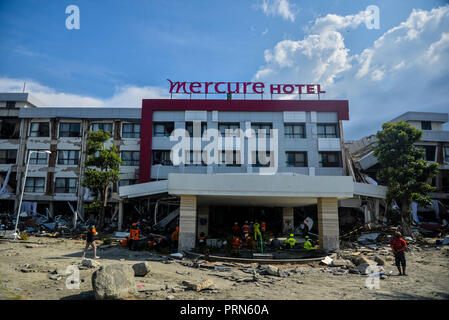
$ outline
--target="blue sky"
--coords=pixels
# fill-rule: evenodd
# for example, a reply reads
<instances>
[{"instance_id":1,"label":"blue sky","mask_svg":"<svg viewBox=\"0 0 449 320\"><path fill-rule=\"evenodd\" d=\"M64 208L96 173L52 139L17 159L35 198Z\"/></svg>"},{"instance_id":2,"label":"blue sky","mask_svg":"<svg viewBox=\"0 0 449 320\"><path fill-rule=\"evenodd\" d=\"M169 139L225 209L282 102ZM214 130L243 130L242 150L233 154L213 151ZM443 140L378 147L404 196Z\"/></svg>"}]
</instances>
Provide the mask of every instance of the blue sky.
<instances>
[{"instance_id":1,"label":"blue sky","mask_svg":"<svg viewBox=\"0 0 449 320\"><path fill-rule=\"evenodd\" d=\"M166 79L193 81L249 81L256 78L268 83L278 80L293 83L312 83L318 81L325 84L330 98L342 98L350 100L350 119L361 120L378 100L381 104L390 104L389 112L383 117L385 121L403 112L424 105L398 105L395 99L387 98L395 92L407 95L407 90L403 91L405 75L387 75L395 66L416 75L422 72L418 64L403 69L398 61L384 64L381 54L386 55L386 60L403 55L389 47L378 49L374 44L387 32L408 21L414 8L426 12L448 5L446 1L431 0L415 1L299 1L291 0L167 1L114 0L102 1L80 0L63 1L1 0L0 5L0 91L16 86L20 81L30 83L30 91L49 104L62 104L61 99L68 105L93 104L136 104L131 95L143 94L163 96L168 86ZM422 37L409 43L415 51L423 55L434 43L440 58L449 57L445 35L448 17L446 13L435 29L432 21L427 22L428 29L419 29ZM361 23L346 24L332 20L332 38L325 36L326 32L321 30L319 19L331 15L349 18L363 12L368 5L377 5L380 10L380 29L368 29ZM438 97L426 100L429 110L443 112L444 104L449 108L447 80L449 76L445 68L437 74L425 74L422 86L428 84L436 88ZM314 57L326 61L330 58L329 69L320 77L316 77L318 66L304 58L306 48L315 32L323 46L312 50ZM360 69L368 62L361 54L368 49L374 50L372 61L377 61L377 67L370 65L371 80L376 82L374 86L369 83L359 88L363 79ZM65 24L67 16L65 10L68 5L77 5L80 10L80 30L67 30ZM374 113L374 124L368 128L348 124L349 138L357 138L378 128L383 119ZM290 63L280 62L279 57L291 57ZM281 5L288 5L287 14L278 10ZM437 35L435 39L425 38L427 32ZM335 54L347 56L343 60L335 59ZM364 97L368 97L369 105L364 107ZM407 63L419 58L411 55ZM408 46L404 56L408 60ZM433 20L438 20L439 14L435 14ZM267 51L274 59L267 58ZM316 30L307 31L306 26ZM298 45L303 51L297 52Z\"/></svg>"}]
</instances>

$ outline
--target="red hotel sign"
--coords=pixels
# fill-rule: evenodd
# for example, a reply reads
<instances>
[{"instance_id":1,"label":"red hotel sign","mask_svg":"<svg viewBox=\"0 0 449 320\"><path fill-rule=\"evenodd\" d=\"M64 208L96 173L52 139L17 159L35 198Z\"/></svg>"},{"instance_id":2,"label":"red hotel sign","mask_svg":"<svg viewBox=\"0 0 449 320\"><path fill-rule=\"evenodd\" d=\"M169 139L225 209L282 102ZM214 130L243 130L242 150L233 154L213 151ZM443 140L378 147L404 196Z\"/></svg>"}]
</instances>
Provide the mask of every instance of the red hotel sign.
<instances>
[{"instance_id":1,"label":"red hotel sign","mask_svg":"<svg viewBox=\"0 0 449 320\"><path fill-rule=\"evenodd\" d=\"M265 84L261 82L174 82L169 79L167 79L170 83L170 88L169 93L172 94L265 94ZM320 88L319 84L270 84L269 89L269 94L321 94L326 92Z\"/></svg>"}]
</instances>

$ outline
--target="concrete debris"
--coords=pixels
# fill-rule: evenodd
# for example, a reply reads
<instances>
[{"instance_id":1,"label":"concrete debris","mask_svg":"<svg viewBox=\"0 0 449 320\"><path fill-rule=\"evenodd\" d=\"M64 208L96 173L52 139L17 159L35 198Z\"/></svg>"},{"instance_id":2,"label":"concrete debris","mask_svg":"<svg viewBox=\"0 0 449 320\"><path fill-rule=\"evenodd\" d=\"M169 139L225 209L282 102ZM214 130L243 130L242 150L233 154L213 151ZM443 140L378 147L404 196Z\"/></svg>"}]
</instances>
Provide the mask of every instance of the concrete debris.
<instances>
[{"instance_id":1,"label":"concrete debris","mask_svg":"<svg viewBox=\"0 0 449 320\"><path fill-rule=\"evenodd\" d=\"M132 267L134 271L135 276L138 277L143 277L147 275L150 272L151 268L151 267L149 262L143 262L135 264Z\"/></svg>"},{"instance_id":2,"label":"concrete debris","mask_svg":"<svg viewBox=\"0 0 449 320\"><path fill-rule=\"evenodd\" d=\"M355 266L354 265L351 261L352 260L344 259L334 259L331 266L334 267L340 267L348 269L351 267Z\"/></svg>"},{"instance_id":3,"label":"concrete debris","mask_svg":"<svg viewBox=\"0 0 449 320\"><path fill-rule=\"evenodd\" d=\"M134 271L132 267L126 264L111 264L113 265L103 266L92 274L92 285L95 297L98 300L111 300L127 298L136 293L134 278Z\"/></svg>"},{"instance_id":4,"label":"concrete debris","mask_svg":"<svg viewBox=\"0 0 449 320\"><path fill-rule=\"evenodd\" d=\"M321 263L330 266L328 265L332 265L333 261L333 259L328 256L326 256L322 261L321 259Z\"/></svg>"},{"instance_id":5,"label":"concrete debris","mask_svg":"<svg viewBox=\"0 0 449 320\"><path fill-rule=\"evenodd\" d=\"M196 283L189 281L186 280L182 282L182 286L183 285L187 287L187 289L193 290L198 292L206 289L210 289L214 284L212 280L208 280L198 283Z\"/></svg>"},{"instance_id":6,"label":"concrete debris","mask_svg":"<svg viewBox=\"0 0 449 320\"><path fill-rule=\"evenodd\" d=\"M183 254L179 253L172 253L174 254L170 254L170 256L176 259L181 259L183 258Z\"/></svg>"},{"instance_id":7,"label":"concrete debris","mask_svg":"<svg viewBox=\"0 0 449 320\"><path fill-rule=\"evenodd\" d=\"M357 266L363 264L371 265L375 265L377 263L361 255L360 255L352 258L352 262Z\"/></svg>"},{"instance_id":8,"label":"concrete debris","mask_svg":"<svg viewBox=\"0 0 449 320\"><path fill-rule=\"evenodd\" d=\"M375 256L374 259L375 262L380 266L381 266L385 265L385 261L381 258L379 256Z\"/></svg>"},{"instance_id":9,"label":"concrete debris","mask_svg":"<svg viewBox=\"0 0 449 320\"><path fill-rule=\"evenodd\" d=\"M82 265L86 267L91 268L99 267L99 263L91 259L83 259L82 261Z\"/></svg>"},{"instance_id":10,"label":"concrete debris","mask_svg":"<svg viewBox=\"0 0 449 320\"><path fill-rule=\"evenodd\" d=\"M62 276L58 274L52 274L48 277L52 280L54 280L58 281L56 280L61 280L62 278Z\"/></svg>"},{"instance_id":11,"label":"concrete debris","mask_svg":"<svg viewBox=\"0 0 449 320\"><path fill-rule=\"evenodd\" d=\"M176 298L172 295L168 295L167 297L166 295L166 300L173 300Z\"/></svg>"}]
</instances>

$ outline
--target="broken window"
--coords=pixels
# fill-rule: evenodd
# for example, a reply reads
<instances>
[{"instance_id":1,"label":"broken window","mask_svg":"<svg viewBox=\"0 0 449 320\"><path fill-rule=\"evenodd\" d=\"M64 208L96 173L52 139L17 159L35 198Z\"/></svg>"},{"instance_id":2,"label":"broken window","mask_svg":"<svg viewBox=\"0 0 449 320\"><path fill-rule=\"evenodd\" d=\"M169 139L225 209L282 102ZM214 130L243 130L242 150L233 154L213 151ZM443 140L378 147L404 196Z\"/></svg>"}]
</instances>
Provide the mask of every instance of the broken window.
<instances>
[{"instance_id":1,"label":"broken window","mask_svg":"<svg viewBox=\"0 0 449 320\"><path fill-rule=\"evenodd\" d=\"M261 131L260 133L263 137L263 134L265 134L265 137L269 138L270 136L270 131L272 128L272 124L270 123L252 123L251 126L252 130L256 131L255 132L255 136L258 137L259 135L259 130L265 130L265 132Z\"/></svg>"},{"instance_id":2,"label":"broken window","mask_svg":"<svg viewBox=\"0 0 449 320\"><path fill-rule=\"evenodd\" d=\"M30 128L30 137L49 137L49 122L32 122Z\"/></svg>"},{"instance_id":3,"label":"broken window","mask_svg":"<svg viewBox=\"0 0 449 320\"><path fill-rule=\"evenodd\" d=\"M81 125L80 123L67 123L61 122L59 128L59 137L80 137L80 133Z\"/></svg>"},{"instance_id":4,"label":"broken window","mask_svg":"<svg viewBox=\"0 0 449 320\"><path fill-rule=\"evenodd\" d=\"M76 193L77 183L77 178L56 178L55 181L55 193Z\"/></svg>"},{"instance_id":5,"label":"broken window","mask_svg":"<svg viewBox=\"0 0 449 320\"><path fill-rule=\"evenodd\" d=\"M154 150L152 153L152 165L160 164L166 166L172 166L172 162L170 158L170 150Z\"/></svg>"},{"instance_id":6,"label":"broken window","mask_svg":"<svg viewBox=\"0 0 449 320\"><path fill-rule=\"evenodd\" d=\"M231 150L227 150L229 151L221 151L221 166L225 166L229 167L234 166L241 166L241 158L240 151L233 150L231 153Z\"/></svg>"},{"instance_id":7,"label":"broken window","mask_svg":"<svg viewBox=\"0 0 449 320\"><path fill-rule=\"evenodd\" d=\"M435 161L436 157L436 146L420 145L416 146L424 151L424 155L423 159L427 161Z\"/></svg>"},{"instance_id":8,"label":"broken window","mask_svg":"<svg viewBox=\"0 0 449 320\"><path fill-rule=\"evenodd\" d=\"M287 164L288 167L307 167L307 152L286 152Z\"/></svg>"},{"instance_id":9,"label":"broken window","mask_svg":"<svg viewBox=\"0 0 449 320\"><path fill-rule=\"evenodd\" d=\"M337 124L318 124L317 127L318 138L338 138L339 136L339 134Z\"/></svg>"},{"instance_id":10,"label":"broken window","mask_svg":"<svg viewBox=\"0 0 449 320\"><path fill-rule=\"evenodd\" d=\"M236 131L240 128L240 124L238 123L219 123L218 125L218 129L221 135L221 136L225 137L226 136L226 132L232 136L236 135L237 137L238 135L238 131Z\"/></svg>"},{"instance_id":11,"label":"broken window","mask_svg":"<svg viewBox=\"0 0 449 320\"><path fill-rule=\"evenodd\" d=\"M58 153L58 164L63 165L78 165L79 161L79 151L77 150L59 150Z\"/></svg>"},{"instance_id":12,"label":"broken window","mask_svg":"<svg viewBox=\"0 0 449 320\"><path fill-rule=\"evenodd\" d=\"M140 152L138 151L122 151L121 154L121 158L124 162L123 166L139 166L140 154Z\"/></svg>"},{"instance_id":13,"label":"broken window","mask_svg":"<svg viewBox=\"0 0 449 320\"><path fill-rule=\"evenodd\" d=\"M193 150L195 151L190 151L188 155L189 155L189 158L185 165L188 166L202 166L206 165L202 158L202 154L201 150Z\"/></svg>"},{"instance_id":14,"label":"broken window","mask_svg":"<svg viewBox=\"0 0 449 320\"><path fill-rule=\"evenodd\" d=\"M102 132L107 132L112 133L112 123L93 123L91 127L92 129L92 131L96 132L100 130L104 131Z\"/></svg>"},{"instance_id":15,"label":"broken window","mask_svg":"<svg viewBox=\"0 0 449 320\"><path fill-rule=\"evenodd\" d=\"M431 121L421 121L421 126L422 130L432 130L432 128Z\"/></svg>"},{"instance_id":16,"label":"broken window","mask_svg":"<svg viewBox=\"0 0 449 320\"><path fill-rule=\"evenodd\" d=\"M319 152L320 158L320 167L340 167L341 165L340 156L340 152Z\"/></svg>"},{"instance_id":17,"label":"broken window","mask_svg":"<svg viewBox=\"0 0 449 320\"><path fill-rule=\"evenodd\" d=\"M190 137L194 137L194 123L191 121L189 121L185 123L185 130L188 132ZM206 122L202 122L201 125L201 136L203 135L207 128L207 124Z\"/></svg>"},{"instance_id":18,"label":"broken window","mask_svg":"<svg viewBox=\"0 0 449 320\"><path fill-rule=\"evenodd\" d=\"M140 124L136 123L125 123L123 124L122 137L125 138L140 138Z\"/></svg>"},{"instance_id":19,"label":"broken window","mask_svg":"<svg viewBox=\"0 0 449 320\"><path fill-rule=\"evenodd\" d=\"M292 138L304 138L306 137L305 132L305 125L303 124L285 124L284 129L284 133L285 137Z\"/></svg>"},{"instance_id":20,"label":"broken window","mask_svg":"<svg viewBox=\"0 0 449 320\"><path fill-rule=\"evenodd\" d=\"M48 154L44 152L31 152L34 150L30 150L31 154L29 154L29 164L36 165L47 165ZM37 149L36 151L38 151Z\"/></svg>"},{"instance_id":21,"label":"broken window","mask_svg":"<svg viewBox=\"0 0 449 320\"><path fill-rule=\"evenodd\" d=\"M154 122L153 125L153 135L156 137L169 137L174 129L174 122Z\"/></svg>"},{"instance_id":22,"label":"broken window","mask_svg":"<svg viewBox=\"0 0 449 320\"><path fill-rule=\"evenodd\" d=\"M16 107L16 101L6 101L6 108L11 109Z\"/></svg>"},{"instance_id":23,"label":"broken window","mask_svg":"<svg viewBox=\"0 0 449 320\"><path fill-rule=\"evenodd\" d=\"M13 149L11 150L0 150L0 164L15 164L16 162L17 154L17 150Z\"/></svg>"},{"instance_id":24,"label":"broken window","mask_svg":"<svg viewBox=\"0 0 449 320\"><path fill-rule=\"evenodd\" d=\"M0 119L0 138L3 139L15 139L19 138L19 135L20 123L19 119L8 119L2 118L4 119Z\"/></svg>"},{"instance_id":25,"label":"broken window","mask_svg":"<svg viewBox=\"0 0 449 320\"><path fill-rule=\"evenodd\" d=\"M45 178L41 177L29 177L26 179L25 188L25 192L41 193L45 192Z\"/></svg>"}]
</instances>

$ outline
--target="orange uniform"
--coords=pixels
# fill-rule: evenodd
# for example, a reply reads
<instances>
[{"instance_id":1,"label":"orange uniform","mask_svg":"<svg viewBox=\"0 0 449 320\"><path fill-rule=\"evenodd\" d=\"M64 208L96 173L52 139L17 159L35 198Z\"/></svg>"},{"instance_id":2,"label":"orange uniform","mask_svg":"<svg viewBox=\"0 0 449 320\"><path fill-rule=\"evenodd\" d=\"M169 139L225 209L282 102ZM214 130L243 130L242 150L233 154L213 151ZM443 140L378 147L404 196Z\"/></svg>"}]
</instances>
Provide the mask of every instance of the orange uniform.
<instances>
[{"instance_id":1,"label":"orange uniform","mask_svg":"<svg viewBox=\"0 0 449 320\"><path fill-rule=\"evenodd\" d=\"M263 221L262 220L261 227L261 231L264 232L266 231L266 223Z\"/></svg>"},{"instance_id":2,"label":"orange uniform","mask_svg":"<svg viewBox=\"0 0 449 320\"><path fill-rule=\"evenodd\" d=\"M179 239L179 226L177 226L175 231L172 233L171 238L172 241L178 241Z\"/></svg>"},{"instance_id":3,"label":"orange uniform","mask_svg":"<svg viewBox=\"0 0 449 320\"><path fill-rule=\"evenodd\" d=\"M132 240L139 240L139 238L140 230L138 228L136 223L134 223L131 228L130 231L129 239Z\"/></svg>"},{"instance_id":4,"label":"orange uniform","mask_svg":"<svg viewBox=\"0 0 449 320\"><path fill-rule=\"evenodd\" d=\"M244 226L243 224L242 230L244 234L249 234L249 226L250 225L246 224Z\"/></svg>"},{"instance_id":5,"label":"orange uniform","mask_svg":"<svg viewBox=\"0 0 449 320\"><path fill-rule=\"evenodd\" d=\"M239 249L241 245L242 241L239 237L234 237L233 241L232 242L232 247L236 249Z\"/></svg>"}]
</instances>

